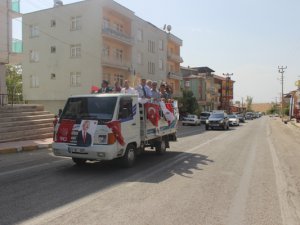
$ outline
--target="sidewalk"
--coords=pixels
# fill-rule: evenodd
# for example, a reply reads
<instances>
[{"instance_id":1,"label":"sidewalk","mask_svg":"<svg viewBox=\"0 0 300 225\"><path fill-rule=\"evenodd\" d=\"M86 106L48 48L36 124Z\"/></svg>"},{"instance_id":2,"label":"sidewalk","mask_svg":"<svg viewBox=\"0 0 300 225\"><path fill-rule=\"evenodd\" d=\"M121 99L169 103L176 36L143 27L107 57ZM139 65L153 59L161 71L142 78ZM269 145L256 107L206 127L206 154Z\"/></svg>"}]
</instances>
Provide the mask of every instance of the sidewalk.
<instances>
[{"instance_id":1,"label":"sidewalk","mask_svg":"<svg viewBox=\"0 0 300 225\"><path fill-rule=\"evenodd\" d=\"M48 138L46 139L34 140L20 141L12 142L0 143L0 155L2 154L11 153L15 153L25 151L31 151L40 149L51 148L53 139L52 138Z\"/></svg>"}]
</instances>

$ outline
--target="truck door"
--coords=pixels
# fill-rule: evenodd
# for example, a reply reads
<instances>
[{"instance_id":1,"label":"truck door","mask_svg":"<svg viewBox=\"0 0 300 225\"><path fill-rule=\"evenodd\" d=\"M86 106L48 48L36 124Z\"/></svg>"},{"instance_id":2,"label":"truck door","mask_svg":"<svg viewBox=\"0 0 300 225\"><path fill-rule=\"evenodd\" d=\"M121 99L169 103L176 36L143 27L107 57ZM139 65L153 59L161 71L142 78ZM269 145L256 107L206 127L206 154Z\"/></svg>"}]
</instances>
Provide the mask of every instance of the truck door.
<instances>
[{"instance_id":1,"label":"truck door","mask_svg":"<svg viewBox=\"0 0 300 225\"><path fill-rule=\"evenodd\" d=\"M121 127L122 135L124 139L125 142L128 143L136 141L140 134L139 120L138 122L137 119L137 114L138 106L137 104L133 104L133 98L129 96L125 96L120 98L119 110L118 114L118 118L121 122Z\"/></svg>"}]
</instances>

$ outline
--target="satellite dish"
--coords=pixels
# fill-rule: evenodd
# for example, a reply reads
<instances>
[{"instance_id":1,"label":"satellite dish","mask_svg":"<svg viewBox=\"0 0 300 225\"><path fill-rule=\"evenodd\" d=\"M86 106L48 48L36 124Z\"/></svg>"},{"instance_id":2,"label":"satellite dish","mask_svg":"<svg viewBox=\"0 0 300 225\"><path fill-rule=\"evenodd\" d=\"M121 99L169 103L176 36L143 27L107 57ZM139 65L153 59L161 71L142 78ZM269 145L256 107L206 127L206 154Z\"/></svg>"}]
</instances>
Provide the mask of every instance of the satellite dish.
<instances>
[{"instance_id":1,"label":"satellite dish","mask_svg":"<svg viewBox=\"0 0 300 225\"><path fill-rule=\"evenodd\" d=\"M168 25L167 27L167 31L170 32L172 28L171 25Z\"/></svg>"}]
</instances>

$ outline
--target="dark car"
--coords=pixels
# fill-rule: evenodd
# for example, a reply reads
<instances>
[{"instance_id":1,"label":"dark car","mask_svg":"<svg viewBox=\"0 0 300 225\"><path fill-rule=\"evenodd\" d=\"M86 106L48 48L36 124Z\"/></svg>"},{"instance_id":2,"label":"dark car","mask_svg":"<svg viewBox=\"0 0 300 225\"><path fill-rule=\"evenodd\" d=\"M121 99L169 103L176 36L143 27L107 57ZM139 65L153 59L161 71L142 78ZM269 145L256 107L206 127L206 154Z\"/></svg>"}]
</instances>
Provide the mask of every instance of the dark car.
<instances>
[{"instance_id":1,"label":"dark car","mask_svg":"<svg viewBox=\"0 0 300 225\"><path fill-rule=\"evenodd\" d=\"M212 113L206 122L206 130L217 128L222 128L223 130L227 129L228 131L229 127L229 119L226 113L222 112L218 112L216 113Z\"/></svg>"},{"instance_id":2,"label":"dark car","mask_svg":"<svg viewBox=\"0 0 300 225\"><path fill-rule=\"evenodd\" d=\"M200 119L201 123L205 124L207 119L208 119L211 114L210 112L203 112L201 113L200 114Z\"/></svg>"},{"instance_id":3,"label":"dark car","mask_svg":"<svg viewBox=\"0 0 300 225\"><path fill-rule=\"evenodd\" d=\"M237 114L238 117L240 122L243 123L245 123L245 118L244 114Z\"/></svg>"},{"instance_id":4,"label":"dark car","mask_svg":"<svg viewBox=\"0 0 300 225\"><path fill-rule=\"evenodd\" d=\"M253 120L253 113L251 112L247 112L245 115L245 119L248 120Z\"/></svg>"}]
</instances>

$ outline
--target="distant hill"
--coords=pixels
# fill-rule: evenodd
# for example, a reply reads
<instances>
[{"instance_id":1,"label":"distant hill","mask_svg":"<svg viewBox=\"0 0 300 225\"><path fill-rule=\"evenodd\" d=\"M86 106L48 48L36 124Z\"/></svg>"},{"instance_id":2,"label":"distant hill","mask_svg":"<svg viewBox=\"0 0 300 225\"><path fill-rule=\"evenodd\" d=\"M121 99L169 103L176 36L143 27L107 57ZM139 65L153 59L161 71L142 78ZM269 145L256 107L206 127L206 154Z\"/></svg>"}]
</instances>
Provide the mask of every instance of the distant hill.
<instances>
[{"instance_id":1,"label":"distant hill","mask_svg":"<svg viewBox=\"0 0 300 225\"><path fill-rule=\"evenodd\" d=\"M271 109L272 105L271 103L252 103L251 107L253 111L260 112L266 112Z\"/></svg>"}]
</instances>

